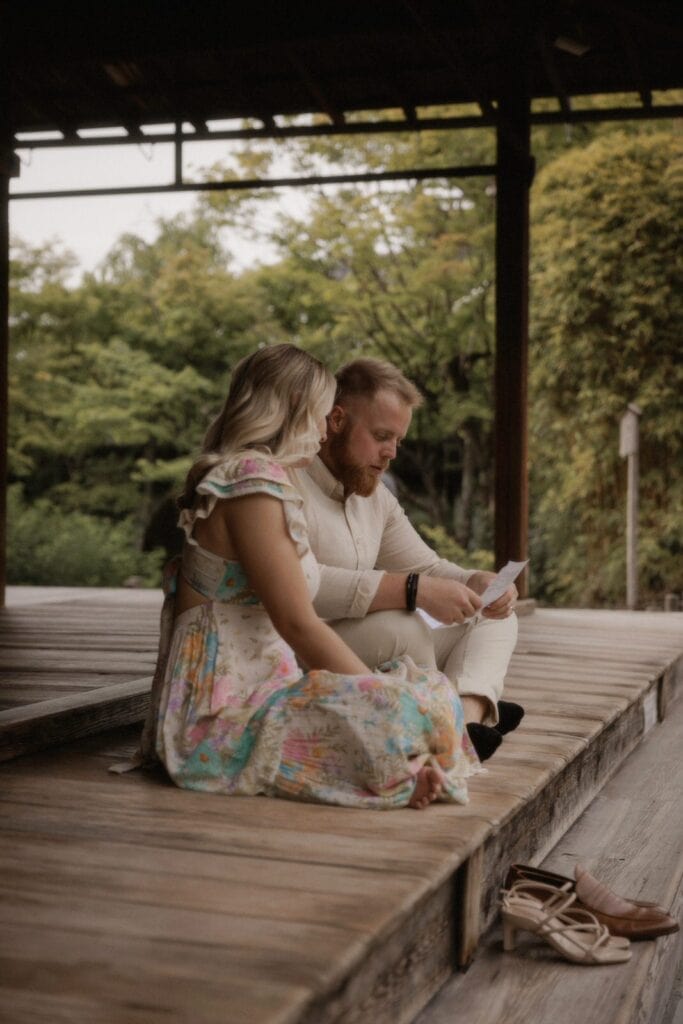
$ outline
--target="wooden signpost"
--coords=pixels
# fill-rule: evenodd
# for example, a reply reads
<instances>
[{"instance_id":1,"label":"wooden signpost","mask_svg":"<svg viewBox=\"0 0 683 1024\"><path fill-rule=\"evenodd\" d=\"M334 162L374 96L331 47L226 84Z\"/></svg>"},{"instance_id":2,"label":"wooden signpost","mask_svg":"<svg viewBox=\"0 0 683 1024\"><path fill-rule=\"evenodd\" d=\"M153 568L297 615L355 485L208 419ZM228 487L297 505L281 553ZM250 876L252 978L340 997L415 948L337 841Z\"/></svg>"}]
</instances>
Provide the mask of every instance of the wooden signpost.
<instances>
[{"instance_id":1,"label":"wooden signpost","mask_svg":"<svg viewBox=\"0 0 683 1024\"><path fill-rule=\"evenodd\" d=\"M619 453L621 457L627 459L627 503L626 526L626 594L627 608L633 610L637 607L638 597L638 576L637 553L639 466L639 418L642 410L635 404L630 402L620 422L620 432Z\"/></svg>"}]
</instances>

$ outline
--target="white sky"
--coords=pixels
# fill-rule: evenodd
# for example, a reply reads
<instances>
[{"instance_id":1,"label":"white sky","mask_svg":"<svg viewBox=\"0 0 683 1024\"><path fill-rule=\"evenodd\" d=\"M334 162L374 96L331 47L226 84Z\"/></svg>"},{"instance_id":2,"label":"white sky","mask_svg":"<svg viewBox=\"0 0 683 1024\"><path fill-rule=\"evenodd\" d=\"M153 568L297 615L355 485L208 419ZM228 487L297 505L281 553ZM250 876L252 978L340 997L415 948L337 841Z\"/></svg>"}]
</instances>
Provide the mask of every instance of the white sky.
<instances>
[{"instance_id":1,"label":"white sky","mask_svg":"<svg viewBox=\"0 0 683 1024\"><path fill-rule=\"evenodd\" d=\"M99 264L121 234L132 232L150 241L156 236L155 220L193 209L197 193L176 193L10 201L10 234L32 245L40 245L50 240L57 240L77 257L79 266L73 277L73 283L79 281L82 270L92 270ZM135 145L62 149L20 150L21 174L11 182L11 194L41 190L159 184L170 184L173 179L173 147L169 144L146 144L142 147ZM184 177L191 181L200 169L230 158L230 143L218 141L184 144ZM237 268L274 258L274 253L266 246L235 235L226 238L226 244L235 257ZM303 193L290 189L280 191L271 208L300 208L306 203ZM264 211L262 228L268 228L268 216Z\"/></svg>"}]
</instances>

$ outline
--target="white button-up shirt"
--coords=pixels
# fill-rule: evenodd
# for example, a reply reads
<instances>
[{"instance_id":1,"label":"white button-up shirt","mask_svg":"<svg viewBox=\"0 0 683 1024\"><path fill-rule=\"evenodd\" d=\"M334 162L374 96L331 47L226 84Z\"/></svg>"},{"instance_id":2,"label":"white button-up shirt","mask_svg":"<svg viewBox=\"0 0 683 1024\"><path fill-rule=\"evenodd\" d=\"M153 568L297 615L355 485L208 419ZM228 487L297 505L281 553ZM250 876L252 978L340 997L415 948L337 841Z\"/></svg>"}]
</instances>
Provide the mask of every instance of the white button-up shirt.
<instances>
[{"instance_id":1,"label":"white button-up shirt","mask_svg":"<svg viewBox=\"0 0 683 1024\"><path fill-rule=\"evenodd\" d=\"M415 572L451 578L465 584L475 570L466 570L438 556L419 536L396 499L381 481L373 495L366 497L353 494L344 499L343 488L318 456L307 469L292 471L295 484L303 497L311 547L321 569L320 587L314 600L316 611L323 619L362 618L367 614L384 572L401 573Z\"/></svg>"}]
</instances>

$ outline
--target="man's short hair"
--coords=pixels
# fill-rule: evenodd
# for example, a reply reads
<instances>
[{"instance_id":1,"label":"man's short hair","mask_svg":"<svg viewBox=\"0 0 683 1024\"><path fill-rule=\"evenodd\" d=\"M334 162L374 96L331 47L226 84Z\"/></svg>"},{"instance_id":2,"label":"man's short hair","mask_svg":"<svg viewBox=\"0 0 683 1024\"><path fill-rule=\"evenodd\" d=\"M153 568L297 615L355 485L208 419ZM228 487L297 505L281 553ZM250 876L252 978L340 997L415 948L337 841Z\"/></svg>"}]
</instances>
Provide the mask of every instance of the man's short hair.
<instances>
[{"instance_id":1,"label":"man's short hair","mask_svg":"<svg viewBox=\"0 0 683 1024\"><path fill-rule=\"evenodd\" d=\"M380 390L387 390L396 394L405 404L414 409L422 404L423 398L416 386L402 374L400 370L391 363L367 357L357 359L342 366L336 373L337 389L334 404L343 404L345 399L356 397L371 398Z\"/></svg>"}]
</instances>

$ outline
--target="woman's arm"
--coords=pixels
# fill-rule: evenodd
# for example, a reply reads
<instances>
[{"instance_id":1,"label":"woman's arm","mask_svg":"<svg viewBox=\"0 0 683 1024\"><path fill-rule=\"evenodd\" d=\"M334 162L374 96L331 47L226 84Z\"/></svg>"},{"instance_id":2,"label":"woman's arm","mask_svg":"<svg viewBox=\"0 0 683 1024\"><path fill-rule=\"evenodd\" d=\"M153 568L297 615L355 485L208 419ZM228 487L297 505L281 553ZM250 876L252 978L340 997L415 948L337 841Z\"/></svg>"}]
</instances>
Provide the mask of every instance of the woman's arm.
<instances>
[{"instance_id":1,"label":"woman's arm","mask_svg":"<svg viewBox=\"0 0 683 1024\"><path fill-rule=\"evenodd\" d=\"M244 569L250 585L263 603L277 631L292 648L300 661L311 669L318 668L346 674L367 674L370 670L339 637L314 611L306 582L294 544L287 530L283 503L277 498L258 494L218 502L214 514L220 514L223 518L238 560Z\"/></svg>"}]
</instances>

